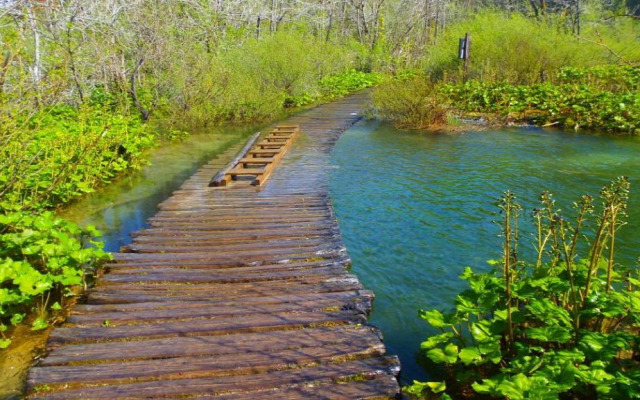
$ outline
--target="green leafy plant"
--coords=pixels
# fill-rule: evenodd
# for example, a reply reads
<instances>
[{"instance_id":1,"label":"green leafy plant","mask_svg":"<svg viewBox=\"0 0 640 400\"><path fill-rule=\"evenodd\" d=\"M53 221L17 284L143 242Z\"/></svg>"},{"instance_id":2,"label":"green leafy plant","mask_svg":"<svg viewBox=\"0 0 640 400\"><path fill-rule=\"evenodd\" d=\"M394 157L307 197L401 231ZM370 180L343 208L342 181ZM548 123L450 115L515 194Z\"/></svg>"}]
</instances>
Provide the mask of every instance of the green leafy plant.
<instances>
[{"instance_id":1,"label":"green leafy plant","mask_svg":"<svg viewBox=\"0 0 640 400\"><path fill-rule=\"evenodd\" d=\"M115 176L127 170L140 167L144 162L143 152L155 143L155 133L136 116L132 117L117 113L107 107L86 105L78 109L67 105L60 105L45 109L34 115L22 116L16 125L0 123L0 133L4 139L0 142L0 210L37 209L56 207L93 190L97 187L112 180Z\"/></svg>"},{"instance_id":2,"label":"green leafy plant","mask_svg":"<svg viewBox=\"0 0 640 400\"><path fill-rule=\"evenodd\" d=\"M640 92L632 86L640 80L640 67L609 67L583 70L574 68L562 70L558 75L558 84L548 83L525 86L517 86L504 83L486 83L474 81L463 84L445 84L441 89L450 104L465 112L495 114L509 120L540 124L552 124L575 129L581 128L594 129L617 133L640 134Z\"/></svg>"},{"instance_id":3,"label":"green leafy plant","mask_svg":"<svg viewBox=\"0 0 640 400\"><path fill-rule=\"evenodd\" d=\"M439 397L439 393L447 393L455 398L481 395L513 399L611 399L636 398L640 396L640 301L638 269L622 267L615 262L616 233L625 223L629 186L629 180L623 177L603 187L600 193L601 206L596 208L593 197L583 196L574 205L574 218L568 219L560 214L550 193L541 194L539 209L533 210L532 217L536 232L535 260L522 260L519 248L519 226L522 210L512 193L507 191L497 204L501 212L502 244L502 258L490 262L494 269L485 273L477 273L468 267L461 276L470 287L457 296L454 310L448 313L437 310L420 311L420 316L442 333L430 337L421 345L422 351L432 361L445 366L446 382L415 383L406 390L414 395ZM591 220L595 222L595 229L584 244L585 228Z\"/></svg>"},{"instance_id":4,"label":"green leafy plant","mask_svg":"<svg viewBox=\"0 0 640 400\"><path fill-rule=\"evenodd\" d=\"M640 80L640 66L602 66L590 68L563 68L547 82L528 85L517 85L501 82L470 81L465 83L439 83L424 75L407 80L396 80L381 86L374 93L374 113L381 118L389 120L402 127L422 128L445 123L451 119L445 116L455 113L474 117L479 115L498 122L522 122L543 125L551 125L575 129L588 129L623 134L640 134L640 92L637 87Z\"/></svg>"},{"instance_id":5,"label":"green leafy plant","mask_svg":"<svg viewBox=\"0 0 640 400\"><path fill-rule=\"evenodd\" d=\"M36 317L32 324L32 330L45 329L48 325L47 315L49 310L61 310L65 299L71 292L70 287L86 284L87 275L103 261L109 259L110 255L102 250L102 243L94 239L101 235L94 227L81 228L71 223L56 217L50 212L44 212L36 215L28 212L12 212L0 216L0 332L3 336L0 340L0 348L8 347L10 341L3 332L7 330L8 324L16 325L22 322L28 312L35 311Z\"/></svg>"}]
</instances>

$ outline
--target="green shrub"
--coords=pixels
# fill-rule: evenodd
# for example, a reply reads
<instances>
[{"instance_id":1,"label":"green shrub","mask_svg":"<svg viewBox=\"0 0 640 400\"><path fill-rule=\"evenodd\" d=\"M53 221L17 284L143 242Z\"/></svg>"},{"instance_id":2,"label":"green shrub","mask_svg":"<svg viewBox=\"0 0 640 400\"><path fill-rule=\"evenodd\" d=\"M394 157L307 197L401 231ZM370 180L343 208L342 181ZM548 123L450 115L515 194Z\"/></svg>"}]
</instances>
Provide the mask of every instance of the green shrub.
<instances>
[{"instance_id":1,"label":"green shrub","mask_svg":"<svg viewBox=\"0 0 640 400\"><path fill-rule=\"evenodd\" d=\"M373 104L371 112L378 118L390 121L400 128L411 128L418 129L442 126L448 123L450 115L450 111L443 101L438 89L428 80L423 77L416 77L405 80L394 80L377 87L372 96Z\"/></svg>"},{"instance_id":2,"label":"green shrub","mask_svg":"<svg viewBox=\"0 0 640 400\"><path fill-rule=\"evenodd\" d=\"M0 210L37 209L56 207L93 190L98 186L112 180L117 174L130 168L138 168L144 161L142 152L154 144L155 136L151 128L138 118L119 114L109 108L89 105L77 108L66 105L58 105L44 110L17 123L0 125L0 131L4 139L0 144Z\"/></svg>"},{"instance_id":3,"label":"green shrub","mask_svg":"<svg viewBox=\"0 0 640 400\"><path fill-rule=\"evenodd\" d=\"M189 120L193 124L202 124L208 122L236 121L240 122L265 120L281 114L283 108L308 104L323 98L333 98L364 87L362 82L353 82L349 87L348 80L369 80L357 72L350 73L356 64L356 56L344 46L331 43L295 29L284 29L273 34L265 34L259 39L250 39L240 43L229 42L224 45L219 52L203 57L185 59L182 66L175 71L175 82L178 88L177 107L167 110L170 115ZM186 68L200 72L186 76L181 71ZM331 92L331 82L343 85ZM188 76L196 76L198 81L190 81Z\"/></svg>"},{"instance_id":4,"label":"green shrub","mask_svg":"<svg viewBox=\"0 0 640 400\"><path fill-rule=\"evenodd\" d=\"M449 102L461 110L469 112L494 113L508 118L542 125L550 123L569 128L581 128L618 133L640 134L640 92L634 91L613 92L582 84L566 84L554 85L549 83L526 86L516 86L508 84L486 84L475 81L460 85L445 85L442 90L447 96Z\"/></svg>"},{"instance_id":5,"label":"green shrub","mask_svg":"<svg viewBox=\"0 0 640 400\"><path fill-rule=\"evenodd\" d=\"M640 281L637 268L619 266L615 261L616 233L625 223L629 186L627 178L619 178L600 191L601 207L596 207L591 196L583 196L574 204L575 212L572 222L560 214L551 195L546 192L542 194L540 207L533 211L533 221L536 228L535 258L525 262L518 246L519 222L522 210L512 193L506 192L497 205L501 211L502 259L489 262L496 268L486 273L477 273L468 267L460 277L469 283L469 288L457 296L454 310L450 312L420 310L420 316L442 333L430 337L421 345L422 351L432 362L445 365L446 382L415 383L406 390L414 395L447 398L459 396L488 395L498 398L521 399L627 399L640 397L640 291ZM595 229L583 245L585 229L593 219ZM583 256L578 253L587 248Z\"/></svg>"},{"instance_id":6,"label":"green shrub","mask_svg":"<svg viewBox=\"0 0 640 400\"><path fill-rule=\"evenodd\" d=\"M640 134L640 92L638 86L640 79L640 66L601 66L589 68L563 68L556 74L549 77L553 82L519 85L485 82L475 80L462 84L437 84L423 75L405 80L396 80L377 89L374 94L374 112L381 118L392 121L401 127L422 128L445 122L447 118L442 116L448 104L452 109L473 114L481 113L499 117L503 120L518 121L543 125L547 124L576 129L586 129L627 134Z\"/></svg>"},{"instance_id":7,"label":"green shrub","mask_svg":"<svg viewBox=\"0 0 640 400\"><path fill-rule=\"evenodd\" d=\"M88 266L95 268L98 263L111 257L102 250L102 243L93 239L100 236L99 232L90 226L83 229L62 219L56 217L50 212L44 212L37 215L26 212L12 212L0 215L0 334L0 348L6 348L11 341L2 333L7 330L7 324L18 325L30 311L37 311L37 317L32 324L32 330L47 328L47 310L58 310L63 306L65 297L71 294L69 287L84 284Z\"/></svg>"}]
</instances>

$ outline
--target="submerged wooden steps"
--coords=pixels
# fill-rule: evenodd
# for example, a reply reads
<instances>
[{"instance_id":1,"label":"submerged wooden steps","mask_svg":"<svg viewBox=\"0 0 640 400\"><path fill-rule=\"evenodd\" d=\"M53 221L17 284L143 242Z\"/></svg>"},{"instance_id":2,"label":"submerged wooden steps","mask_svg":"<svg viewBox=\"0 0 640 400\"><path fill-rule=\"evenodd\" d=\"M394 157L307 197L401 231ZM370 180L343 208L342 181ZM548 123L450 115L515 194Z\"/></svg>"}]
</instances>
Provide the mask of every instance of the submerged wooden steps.
<instances>
[{"instance_id":1,"label":"submerged wooden steps","mask_svg":"<svg viewBox=\"0 0 640 400\"><path fill-rule=\"evenodd\" d=\"M265 183L280 160L285 154L290 147L295 137L300 131L299 125L277 125L269 133L261 142L254 144L258 137L252 138L251 144L245 147L241 152L229 165L225 170L218 174L211 180L210 185L214 187L227 186L232 182L240 177L251 177L250 181L252 185L259 186Z\"/></svg>"},{"instance_id":2,"label":"submerged wooden steps","mask_svg":"<svg viewBox=\"0 0 640 400\"><path fill-rule=\"evenodd\" d=\"M76 305L64 325L53 330L47 343L48 354L28 373L28 397L33 398L153 398L214 397L218 399L386 399L398 396L399 359L387 355L378 329L366 323L374 293L363 289L357 278L348 272L349 261L327 193L328 154L340 134L356 121L364 98L360 95L313 109L273 129L269 136L284 137L299 125L302 136L280 161L267 185L253 186L208 187L209 179L223 163L215 160L202 168L159 207L160 211L150 221L150 227L136 233L132 244L124 247L88 294L86 303ZM262 149L253 155L237 157L236 164L253 157L255 163L264 163Z\"/></svg>"}]
</instances>

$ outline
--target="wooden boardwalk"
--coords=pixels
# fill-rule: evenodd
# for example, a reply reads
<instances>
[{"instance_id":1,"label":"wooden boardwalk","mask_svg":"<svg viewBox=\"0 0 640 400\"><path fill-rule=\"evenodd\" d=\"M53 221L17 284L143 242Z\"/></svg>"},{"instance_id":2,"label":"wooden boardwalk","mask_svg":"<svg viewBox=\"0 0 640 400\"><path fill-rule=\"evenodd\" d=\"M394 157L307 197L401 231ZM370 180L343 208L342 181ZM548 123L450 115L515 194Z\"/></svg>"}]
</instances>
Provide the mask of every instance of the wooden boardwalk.
<instances>
[{"instance_id":1,"label":"wooden boardwalk","mask_svg":"<svg viewBox=\"0 0 640 400\"><path fill-rule=\"evenodd\" d=\"M349 261L328 196L329 153L341 133L356 121L365 96L361 94L312 109L286 121L301 126L300 133L267 182L258 188L249 184L218 188L207 187L212 177L222 166L214 162L203 167L163 204L148 229L136 233L134 243L116 255L96 287L89 292L87 304L76 305L66 323L53 331L48 341L48 354L29 374L27 391L31 398L156 398L213 397L221 399L384 399L398 396L398 358L386 356L379 331L366 323L373 297L347 269Z\"/></svg>"}]
</instances>

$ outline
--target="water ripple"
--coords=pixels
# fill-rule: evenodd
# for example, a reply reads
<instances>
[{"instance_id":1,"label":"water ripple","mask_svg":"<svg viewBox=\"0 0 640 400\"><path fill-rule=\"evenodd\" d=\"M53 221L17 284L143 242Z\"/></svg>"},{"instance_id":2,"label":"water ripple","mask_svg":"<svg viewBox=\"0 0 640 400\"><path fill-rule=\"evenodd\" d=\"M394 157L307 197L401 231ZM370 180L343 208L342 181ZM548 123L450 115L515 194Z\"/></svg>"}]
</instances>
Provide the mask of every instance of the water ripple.
<instances>
[{"instance_id":1,"label":"water ripple","mask_svg":"<svg viewBox=\"0 0 640 400\"><path fill-rule=\"evenodd\" d=\"M550 189L565 209L584 192L596 194L602 185L618 175L631 176L633 190L640 186L640 139L577 134L531 128L509 129L451 135L428 135L420 133L403 133L375 122L364 122L353 127L341 137L332 155L331 193L344 238L354 263L353 270L365 285L377 293L372 322L381 327L389 350L401 357L404 382L428 378L428 372L417 364L416 355L419 344L429 332L427 325L416 316L419 308L450 307L455 295L462 287L458 276L467 265L481 270L488 268L486 260L499 256L498 226L492 223L495 199L508 189L516 193L529 211L533 207L540 191ZM630 263L637 257L640 246L640 195L632 196L629 223L620 238L620 261Z\"/></svg>"}]
</instances>

